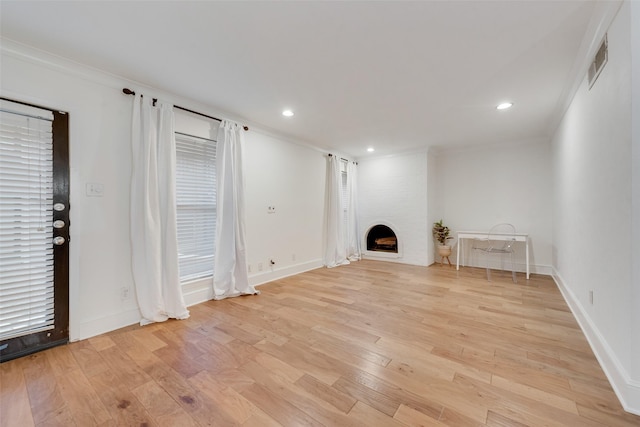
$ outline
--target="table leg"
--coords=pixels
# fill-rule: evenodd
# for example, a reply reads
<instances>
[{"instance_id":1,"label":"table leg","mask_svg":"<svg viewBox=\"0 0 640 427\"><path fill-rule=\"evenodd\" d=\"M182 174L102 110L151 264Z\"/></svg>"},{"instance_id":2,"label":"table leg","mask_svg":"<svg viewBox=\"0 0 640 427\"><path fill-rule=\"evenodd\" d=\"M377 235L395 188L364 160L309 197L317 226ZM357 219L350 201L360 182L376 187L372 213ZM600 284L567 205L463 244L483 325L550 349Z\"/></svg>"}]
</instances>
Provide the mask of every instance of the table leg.
<instances>
[{"instance_id":1,"label":"table leg","mask_svg":"<svg viewBox=\"0 0 640 427\"><path fill-rule=\"evenodd\" d=\"M526 250L526 279L528 280L530 276L529 254L529 249L528 238L525 242Z\"/></svg>"}]
</instances>

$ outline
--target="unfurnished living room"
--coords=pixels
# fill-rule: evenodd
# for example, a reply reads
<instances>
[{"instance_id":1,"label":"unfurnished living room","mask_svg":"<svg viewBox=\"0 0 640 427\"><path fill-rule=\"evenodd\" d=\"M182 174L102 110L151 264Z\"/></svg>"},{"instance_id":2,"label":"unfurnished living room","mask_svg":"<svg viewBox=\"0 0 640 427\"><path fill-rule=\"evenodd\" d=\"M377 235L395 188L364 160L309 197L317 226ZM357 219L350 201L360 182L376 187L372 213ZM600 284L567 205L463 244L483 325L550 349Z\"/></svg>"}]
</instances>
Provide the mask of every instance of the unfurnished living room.
<instances>
[{"instance_id":1,"label":"unfurnished living room","mask_svg":"<svg viewBox=\"0 0 640 427\"><path fill-rule=\"evenodd\" d=\"M640 24L640 0L300 1L0 1L0 426L640 426Z\"/></svg>"}]
</instances>

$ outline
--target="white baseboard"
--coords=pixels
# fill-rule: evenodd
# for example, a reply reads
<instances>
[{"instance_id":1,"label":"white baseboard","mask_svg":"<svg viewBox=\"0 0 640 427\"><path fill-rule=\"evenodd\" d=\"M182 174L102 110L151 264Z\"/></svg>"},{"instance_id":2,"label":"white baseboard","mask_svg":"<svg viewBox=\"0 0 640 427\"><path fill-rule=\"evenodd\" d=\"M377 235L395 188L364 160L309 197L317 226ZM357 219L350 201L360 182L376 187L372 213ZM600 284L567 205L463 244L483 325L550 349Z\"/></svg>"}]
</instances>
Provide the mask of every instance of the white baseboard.
<instances>
[{"instance_id":1,"label":"white baseboard","mask_svg":"<svg viewBox=\"0 0 640 427\"><path fill-rule=\"evenodd\" d=\"M265 283L321 267L323 266L322 260L311 261L281 268L270 268L266 271L256 273L249 276L249 283L253 286L258 286ZM191 306L213 299L212 278L202 280L198 280L182 285L183 294L187 307Z\"/></svg>"},{"instance_id":2,"label":"white baseboard","mask_svg":"<svg viewBox=\"0 0 640 427\"><path fill-rule=\"evenodd\" d=\"M586 337L595 355L624 409L629 412L640 416L640 382L633 380L620 362L614 351L610 347L596 326L591 320L588 314L583 308L579 300L566 284L557 270L553 268L552 276L569 307Z\"/></svg>"},{"instance_id":3,"label":"white baseboard","mask_svg":"<svg viewBox=\"0 0 640 427\"><path fill-rule=\"evenodd\" d=\"M141 319L141 313L137 307L132 307L109 316L105 316L89 320L81 323L79 326L77 335L70 336L70 341L76 341L86 339L122 328L134 324L139 323Z\"/></svg>"},{"instance_id":4,"label":"white baseboard","mask_svg":"<svg viewBox=\"0 0 640 427\"><path fill-rule=\"evenodd\" d=\"M88 320L79 325L77 332L70 337L70 341L76 341L89 338L140 322L141 318L141 313L137 307L131 307L112 315ZM252 286L257 286L272 281L314 269L319 268L323 266L323 261L319 259L278 269L273 269L250 276L249 281ZM187 307L207 301L213 298L211 278L208 279L194 281L183 285L183 294Z\"/></svg>"},{"instance_id":5,"label":"white baseboard","mask_svg":"<svg viewBox=\"0 0 640 427\"><path fill-rule=\"evenodd\" d=\"M538 274L552 276L553 274L553 267L549 265L544 265L530 264L530 274ZM511 271L511 264L509 261L501 262L497 259L494 259L489 262L489 266L491 269L500 270ZM465 266L471 267L486 268L484 261L470 260L465 260ZM514 267L515 271L521 273L526 273L526 264L523 262L515 262ZM439 256L436 255L434 262L439 263L440 261ZM451 262L455 265L456 261L454 256L451 257Z\"/></svg>"},{"instance_id":6,"label":"white baseboard","mask_svg":"<svg viewBox=\"0 0 640 427\"><path fill-rule=\"evenodd\" d=\"M258 286L269 282L305 272L311 270L322 267L324 265L322 259L318 259L281 268L270 268L266 271L256 273L249 276L249 283L253 286Z\"/></svg>"}]
</instances>

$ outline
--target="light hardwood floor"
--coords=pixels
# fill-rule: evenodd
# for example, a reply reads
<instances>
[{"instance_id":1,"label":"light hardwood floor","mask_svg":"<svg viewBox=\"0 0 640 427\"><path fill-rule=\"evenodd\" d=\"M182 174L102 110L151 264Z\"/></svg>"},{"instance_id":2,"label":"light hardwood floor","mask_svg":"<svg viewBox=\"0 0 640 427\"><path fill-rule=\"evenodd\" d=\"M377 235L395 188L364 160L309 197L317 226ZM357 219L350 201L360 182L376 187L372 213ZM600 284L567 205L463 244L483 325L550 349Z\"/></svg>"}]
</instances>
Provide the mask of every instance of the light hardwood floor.
<instances>
[{"instance_id":1,"label":"light hardwood floor","mask_svg":"<svg viewBox=\"0 0 640 427\"><path fill-rule=\"evenodd\" d=\"M624 412L577 324L551 278L535 275L528 282L519 274L519 284L513 284L509 273L494 273L492 282L485 281L484 270L467 268L458 272L447 266L420 267L373 261L363 261L333 269L320 269L260 286L261 294L192 306L190 319L140 327L134 326L46 351L0 365L0 426L90 426L94 425L139 426L262 426L640 426L640 418Z\"/></svg>"}]
</instances>

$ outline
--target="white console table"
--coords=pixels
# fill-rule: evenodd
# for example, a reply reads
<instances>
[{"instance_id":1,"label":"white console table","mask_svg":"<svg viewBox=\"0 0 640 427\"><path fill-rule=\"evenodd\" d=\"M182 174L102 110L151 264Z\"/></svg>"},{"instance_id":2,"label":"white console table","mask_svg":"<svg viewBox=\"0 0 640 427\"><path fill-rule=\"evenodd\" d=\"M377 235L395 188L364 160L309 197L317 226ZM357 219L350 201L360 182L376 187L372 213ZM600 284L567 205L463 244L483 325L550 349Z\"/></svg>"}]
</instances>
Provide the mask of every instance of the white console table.
<instances>
[{"instance_id":1,"label":"white console table","mask_svg":"<svg viewBox=\"0 0 640 427\"><path fill-rule=\"evenodd\" d=\"M488 232L466 231L457 232L458 241L457 250L456 268L458 271L461 263L464 267L464 259L460 262L461 258L460 255L462 251L464 257L464 252L463 243L465 239L473 239L488 240ZM527 233L518 233L514 234L492 234L492 240L504 240L504 241L513 239L517 242L523 242L525 246L526 258L526 279L529 279L530 275L529 254L529 241Z\"/></svg>"}]
</instances>

